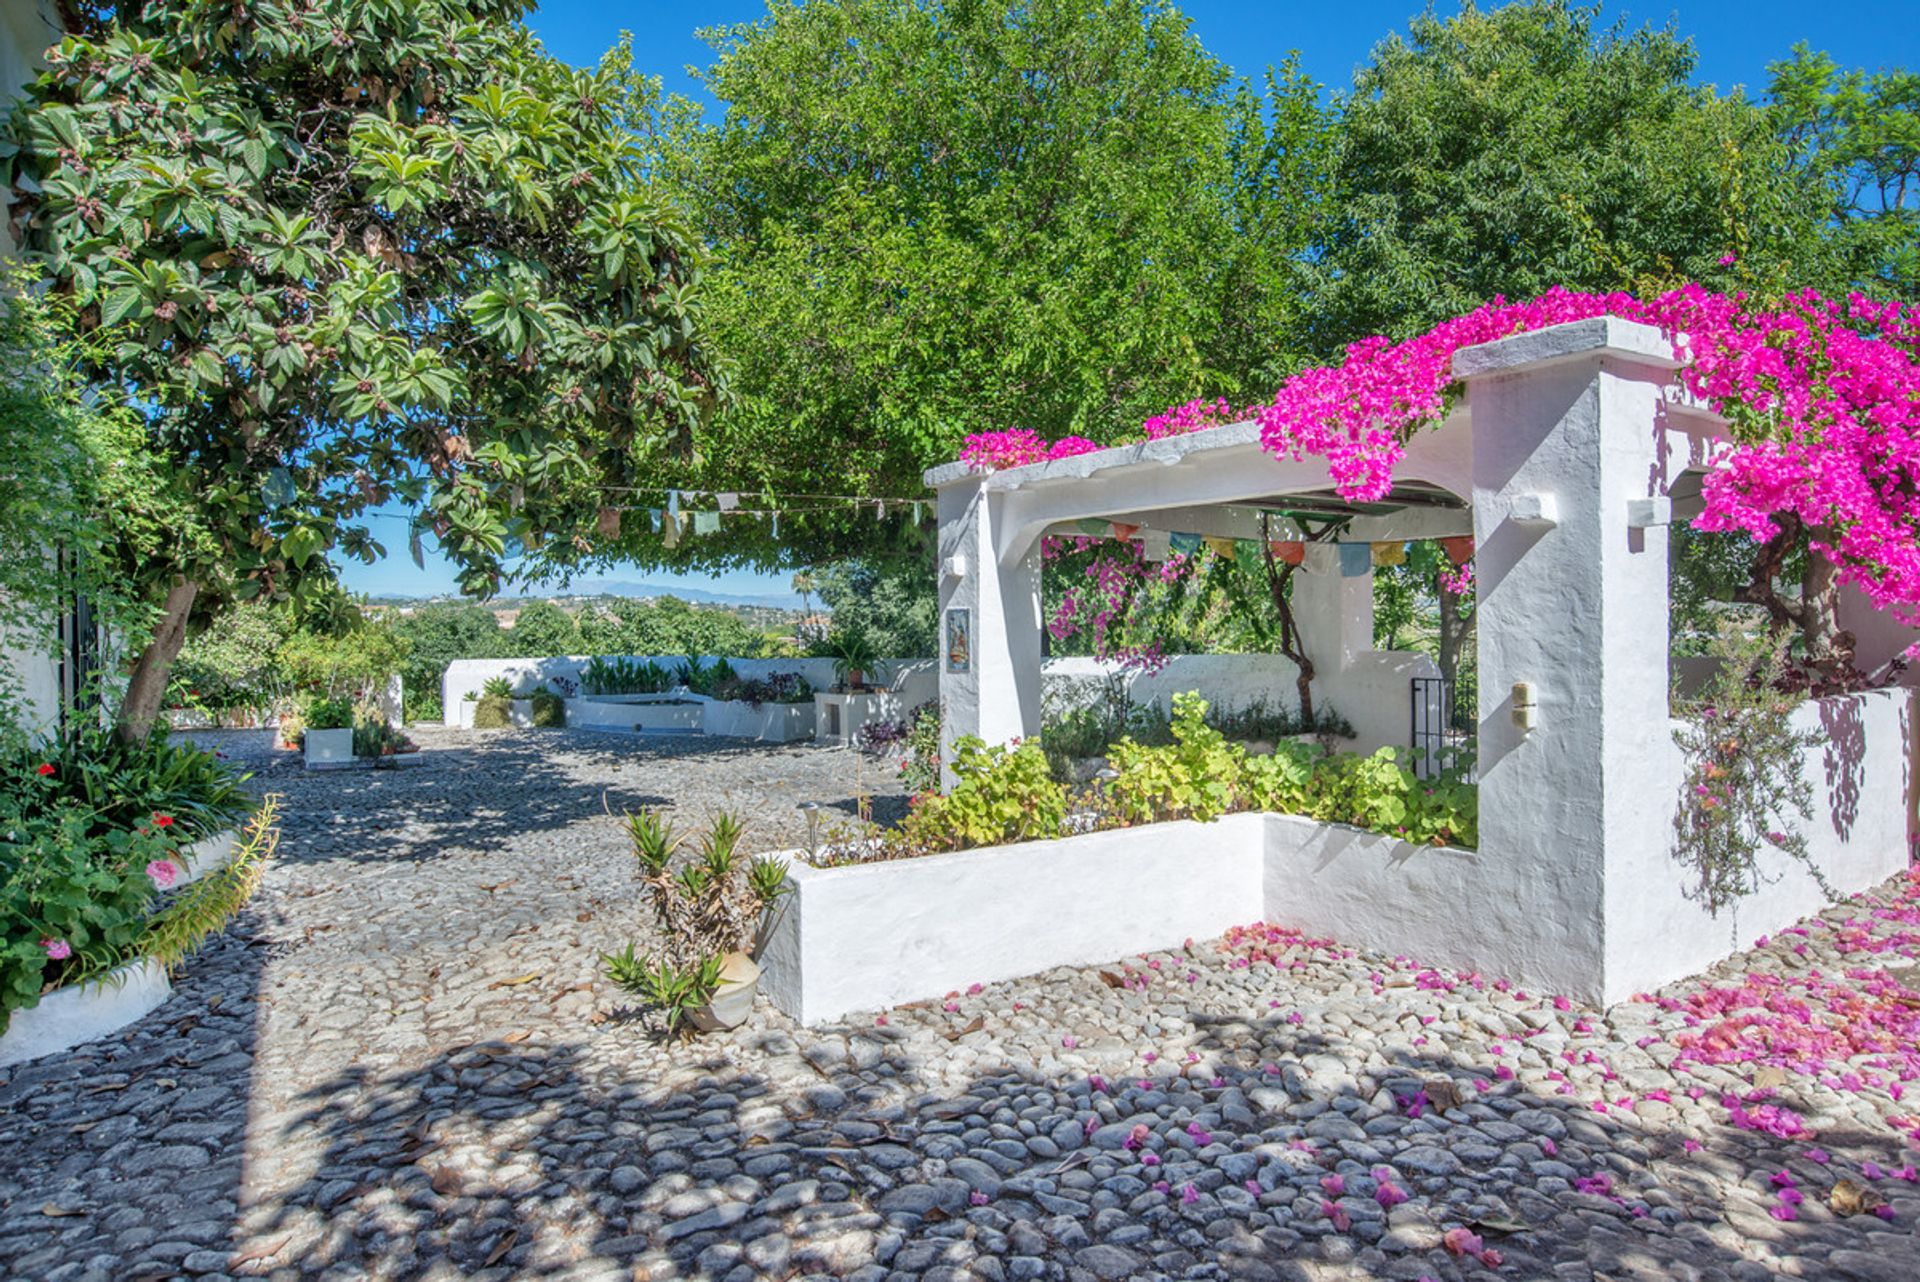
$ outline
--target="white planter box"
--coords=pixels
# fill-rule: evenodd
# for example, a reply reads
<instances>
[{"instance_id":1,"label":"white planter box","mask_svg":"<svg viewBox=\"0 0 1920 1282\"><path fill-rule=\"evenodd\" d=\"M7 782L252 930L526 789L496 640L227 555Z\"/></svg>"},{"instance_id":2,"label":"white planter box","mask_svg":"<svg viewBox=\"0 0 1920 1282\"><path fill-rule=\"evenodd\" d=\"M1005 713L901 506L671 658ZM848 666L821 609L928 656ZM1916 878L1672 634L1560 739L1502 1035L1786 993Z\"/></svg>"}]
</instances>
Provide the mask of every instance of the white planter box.
<instances>
[{"instance_id":1,"label":"white planter box","mask_svg":"<svg viewBox=\"0 0 1920 1282\"><path fill-rule=\"evenodd\" d=\"M587 696L566 700L568 725L572 727L632 732L667 733L693 733L701 730L704 698L689 694L663 694L650 696Z\"/></svg>"},{"instance_id":2,"label":"white planter box","mask_svg":"<svg viewBox=\"0 0 1920 1282\"><path fill-rule=\"evenodd\" d=\"M821 746L857 747L860 728L870 723L886 721L905 721L912 709L901 695L890 691L840 692L822 691L815 694L815 742Z\"/></svg>"},{"instance_id":3,"label":"white planter box","mask_svg":"<svg viewBox=\"0 0 1920 1282\"><path fill-rule=\"evenodd\" d=\"M237 835L235 831L228 830L193 843L176 852L178 862L183 868L175 883L176 887L190 884L211 873L225 867L231 860L236 847Z\"/></svg>"},{"instance_id":4,"label":"white planter box","mask_svg":"<svg viewBox=\"0 0 1920 1282\"><path fill-rule=\"evenodd\" d=\"M13 1011L6 1033L0 1036L0 1067L59 1053L127 1027L164 1003L173 992L165 969L146 959L125 964L100 980L59 990L45 996L31 1009Z\"/></svg>"},{"instance_id":5,"label":"white planter box","mask_svg":"<svg viewBox=\"0 0 1920 1282\"><path fill-rule=\"evenodd\" d=\"M1265 815L1233 815L1213 824L1178 822L891 862L819 870L789 855L794 892L784 899L763 957L762 992L805 1025L834 1019L844 1014L938 996L957 988L1026 975L1065 965L1105 962L1134 953L1213 937L1260 915Z\"/></svg>"},{"instance_id":6,"label":"white planter box","mask_svg":"<svg viewBox=\"0 0 1920 1282\"><path fill-rule=\"evenodd\" d=\"M353 732L351 728L316 730L311 728L305 731L304 748L305 765L309 768L337 766L351 763L353 759Z\"/></svg>"},{"instance_id":7,"label":"white planter box","mask_svg":"<svg viewBox=\"0 0 1920 1282\"><path fill-rule=\"evenodd\" d=\"M704 734L756 740L762 742L783 743L814 738L815 706L812 702L792 704L765 703L755 707L739 701L710 701L703 705L701 729Z\"/></svg>"}]
</instances>

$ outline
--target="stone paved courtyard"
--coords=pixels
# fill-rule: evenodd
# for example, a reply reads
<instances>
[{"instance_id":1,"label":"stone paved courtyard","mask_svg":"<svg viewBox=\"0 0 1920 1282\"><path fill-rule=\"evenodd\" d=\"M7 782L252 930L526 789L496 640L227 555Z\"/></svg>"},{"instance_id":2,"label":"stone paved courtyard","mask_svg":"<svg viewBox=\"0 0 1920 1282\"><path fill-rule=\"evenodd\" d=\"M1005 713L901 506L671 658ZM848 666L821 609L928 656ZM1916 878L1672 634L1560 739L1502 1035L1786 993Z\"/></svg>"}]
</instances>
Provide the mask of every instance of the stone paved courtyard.
<instances>
[{"instance_id":1,"label":"stone paved courtyard","mask_svg":"<svg viewBox=\"0 0 1920 1282\"><path fill-rule=\"evenodd\" d=\"M1604 1013L1268 930L961 993L819 1030L801 1030L764 1004L741 1031L668 1050L597 975L597 955L638 932L642 915L617 816L631 806L672 804L687 824L726 804L748 813L754 849L797 843L802 800L896 813L890 769L851 753L555 732L479 736L427 730L428 766L414 771L307 775L248 732L209 737L286 798L282 852L254 905L178 977L174 1000L124 1036L0 1074L0 1276L52 1280L243 1276L355 1278L1119 1278L1142 1276L1313 1279L1912 1279L1920 1275L1920 1185L1896 1068L1904 1052L1855 1037L1835 1071L1676 1062L1685 1042L1722 1035L1725 991L1757 974L1779 1013L1849 969L1866 976L1841 1022L1919 1009L1913 886L1898 882L1691 985Z\"/></svg>"}]
</instances>

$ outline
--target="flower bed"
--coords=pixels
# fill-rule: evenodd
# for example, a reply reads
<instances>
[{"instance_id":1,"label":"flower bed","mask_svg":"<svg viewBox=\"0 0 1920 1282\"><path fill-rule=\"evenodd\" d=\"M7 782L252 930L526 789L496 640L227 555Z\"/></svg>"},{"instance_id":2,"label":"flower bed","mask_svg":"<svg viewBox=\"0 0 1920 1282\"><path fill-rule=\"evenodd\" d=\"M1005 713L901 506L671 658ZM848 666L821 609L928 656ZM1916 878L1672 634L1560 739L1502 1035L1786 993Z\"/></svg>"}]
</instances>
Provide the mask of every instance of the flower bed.
<instances>
[{"instance_id":1,"label":"flower bed","mask_svg":"<svg viewBox=\"0 0 1920 1282\"><path fill-rule=\"evenodd\" d=\"M142 999L118 995L128 984L151 997L155 985L138 979L143 963L175 966L249 896L274 838L272 801L262 805L240 841L229 830L255 803L236 778L206 752L156 741L122 745L100 730L84 727L45 747L16 742L0 769L0 1034L15 1014L72 989L28 1037L32 1046L140 1013Z\"/></svg>"}]
</instances>

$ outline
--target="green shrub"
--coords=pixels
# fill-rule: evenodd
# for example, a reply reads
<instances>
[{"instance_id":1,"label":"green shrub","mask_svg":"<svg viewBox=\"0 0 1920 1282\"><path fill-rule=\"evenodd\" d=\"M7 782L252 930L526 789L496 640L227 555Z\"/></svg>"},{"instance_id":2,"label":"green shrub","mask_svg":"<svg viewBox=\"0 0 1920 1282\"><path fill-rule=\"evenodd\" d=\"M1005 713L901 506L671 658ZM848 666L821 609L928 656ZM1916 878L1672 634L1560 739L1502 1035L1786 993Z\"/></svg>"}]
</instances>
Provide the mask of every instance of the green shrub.
<instances>
[{"instance_id":1,"label":"green shrub","mask_svg":"<svg viewBox=\"0 0 1920 1282\"><path fill-rule=\"evenodd\" d=\"M1118 776L1108 783L1104 794L1115 815L1126 823L1140 823L1181 817L1211 822L1235 807L1247 754L1206 723L1207 702L1192 691L1174 696L1171 724L1175 743L1164 747L1150 747L1125 738L1111 747L1108 762Z\"/></svg>"},{"instance_id":2,"label":"green shrub","mask_svg":"<svg viewBox=\"0 0 1920 1282\"><path fill-rule=\"evenodd\" d=\"M214 755L189 744L169 742L163 733L132 744L121 743L109 730L96 726L72 726L46 745L13 740L0 755L0 795L11 795L21 814L47 813L69 803L92 815L92 834L133 827L158 815L168 816L175 838L195 839L229 829L254 807L254 799L242 786L249 775L231 770Z\"/></svg>"},{"instance_id":3,"label":"green shrub","mask_svg":"<svg viewBox=\"0 0 1920 1282\"><path fill-rule=\"evenodd\" d=\"M485 692L476 704L472 722L473 728L482 730L505 729L511 726L511 703L508 696Z\"/></svg>"},{"instance_id":4,"label":"green shrub","mask_svg":"<svg viewBox=\"0 0 1920 1282\"><path fill-rule=\"evenodd\" d=\"M564 700L551 690L541 689L531 693L531 725L536 728L563 728L566 724L566 709Z\"/></svg>"},{"instance_id":5,"label":"green shrub","mask_svg":"<svg viewBox=\"0 0 1920 1282\"><path fill-rule=\"evenodd\" d=\"M937 792L941 781L941 738L942 726L938 701L932 701L922 705L912 713L906 744L909 754L900 767L899 776L902 785L912 797Z\"/></svg>"},{"instance_id":6,"label":"green shrub","mask_svg":"<svg viewBox=\"0 0 1920 1282\"><path fill-rule=\"evenodd\" d=\"M679 673L652 660L643 663L626 659L609 659L596 656L581 670L580 687L584 693L598 695L654 694L669 691L681 682Z\"/></svg>"},{"instance_id":7,"label":"green shrub","mask_svg":"<svg viewBox=\"0 0 1920 1282\"><path fill-rule=\"evenodd\" d=\"M307 701L302 713L305 729L311 730L351 729L354 725L354 708L352 703L345 698L317 697Z\"/></svg>"},{"instance_id":8,"label":"green shrub","mask_svg":"<svg viewBox=\"0 0 1920 1282\"><path fill-rule=\"evenodd\" d=\"M947 793L922 795L901 830L908 843L923 850L955 850L1058 836L1063 831L1068 808L1067 791L1053 780L1043 751L1036 742L1005 746L989 746L975 736L964 736L954 742L954 785Z\"/></svg>"},{"instance_id":9,"label":"green shrub","mask_svg":"<svg viewBox=\"0 0 1920 1282\"><path fill-rule=\"evenodd\" d=\"M1318 768L1328 758L1323 750L1311 745L1283 742L1270 754L1249 757L1244 764L1242 782L1244 804L1248 809L1275 813L1308 814L1312 811Z\"/></svg>"}]
</instances>

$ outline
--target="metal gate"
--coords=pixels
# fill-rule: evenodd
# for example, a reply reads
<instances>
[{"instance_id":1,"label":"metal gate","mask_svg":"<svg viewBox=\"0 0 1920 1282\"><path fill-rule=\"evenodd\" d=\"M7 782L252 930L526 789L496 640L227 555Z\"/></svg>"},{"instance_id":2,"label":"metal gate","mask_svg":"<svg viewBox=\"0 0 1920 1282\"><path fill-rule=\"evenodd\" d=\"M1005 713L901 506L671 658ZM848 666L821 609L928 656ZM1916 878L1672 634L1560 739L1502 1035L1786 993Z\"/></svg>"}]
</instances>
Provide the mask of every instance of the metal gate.
<instances>
[{"instance_id":1,"label":"metal gate","mask_svg":"<svg viewBox=\"0 0 1920 1282\"><path fill-rule=\"evenodd\" d=\"M1449 767L1470 767L1473 745L1471 733L1459 724L1455 702L1455 686L1452 680L1440 677L1413 677L1410 684L1410 744L1415 775L1423 779L1436 777Z\"/></svg>"}]
</instances>

